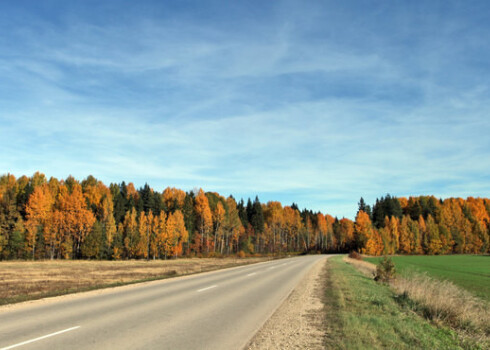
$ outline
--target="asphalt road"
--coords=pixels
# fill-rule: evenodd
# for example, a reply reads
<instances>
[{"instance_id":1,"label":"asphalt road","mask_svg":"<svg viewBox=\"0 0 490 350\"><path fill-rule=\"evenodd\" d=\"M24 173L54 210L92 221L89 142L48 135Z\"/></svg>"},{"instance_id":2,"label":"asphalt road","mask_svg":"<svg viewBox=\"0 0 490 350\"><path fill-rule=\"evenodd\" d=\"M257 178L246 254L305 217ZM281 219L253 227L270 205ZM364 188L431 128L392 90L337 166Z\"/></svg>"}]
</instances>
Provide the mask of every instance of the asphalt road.
<instances>
[{"instance_id":1,"label":"asphalt road","mask_svg":"<svg viewBox=\"0 0 490 350\"><path fill-rule=\"evenodd\" d=\"M325 258L325 256L302 256L234 268L180 278L157 281L129 287L116 288L106 292L84 294L52 301L18 306L0 312L0 350L13 349L211 349L242 349L314 264Z\"/></svg>"}]
</instances>

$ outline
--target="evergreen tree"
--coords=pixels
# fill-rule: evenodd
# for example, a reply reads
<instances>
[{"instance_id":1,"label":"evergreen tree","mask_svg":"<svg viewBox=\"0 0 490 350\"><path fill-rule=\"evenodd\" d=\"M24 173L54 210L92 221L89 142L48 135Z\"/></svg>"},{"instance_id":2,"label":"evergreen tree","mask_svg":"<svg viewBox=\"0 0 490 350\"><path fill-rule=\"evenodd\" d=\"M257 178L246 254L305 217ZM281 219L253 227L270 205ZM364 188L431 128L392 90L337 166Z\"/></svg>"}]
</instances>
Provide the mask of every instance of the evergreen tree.
<instances>
[{"instance_id":1,"label":"evergreen tree","mask_svg":"<svg viewBox=\"0 0 490 350\"><path fill-rule=\"evenodd\" d=\"M9 254L9 258L14 259L20 259L24 258L25 254L24 248L25 236L25 230L22 219L19 219L16 224L9 238L8 248Z\"/></svg>"},{"instance_id":2,"label":"evergreen tree","mask_svg":"<svg viewBox=\"0 0 490 350\"><path fill-rule=\"evenodd\" d=\"M124 217L126 212L126 200L122 192L123 185L125 186L123 181L120 188L120 186L116 184L111 184L110 186L110 190L112 195L113 201L113 213L116 225L123 222Z\"/></svg>"},{"instance_id":3,"label":"evergreen tree","mask_svg":"<svg viewBox=\"0 0 490 350\"><path fill-rule=\"evenodd\" d=\"M191 234L195 231L195 223L196 219L194 198L194 193L192 192L187 192L185 197L183 211L186 230Z\"/></svg>"},{"instance_id":4,"label":"evergreen tree","mask_svg":"<svg viewBox=\"0 0 490 350\"><path fill-rule=\"evenodd\" d=\"M155 212L155 198L153 194L153 191L147 183L145 183L144 187L139 189L139 197L138 206L139 212L144 211L146 215L147 214L151 211Z\"/></svg>"},{"instance_id":5,"label":"evergreen tree","mask_svg":"<svg viewBox=\"0 0 490 350\"><path fill-rule=\"evenodd\" d=\"M253 208L252 202L250 198L248 198L246 209L247 217L247 222L251 224L252 224Z\"/></svg>"},{"instance_id":6,"label":"evergreen tree","mask_svg":"<svg viewBox=\"0 0 490 350\"><path fill-rule=\"evenodd\" d=\"M408 213L413 221L417 221L422 214L422 209L421 207L418 199L413 197L410 197L408 202L407 211L407 215Z\"/></svg>"},{"instance_id":7,"label":"evergreen tree","mask_svg":"<svg viewBox=\"0 0 490 350\"><path fill-rule=\"evenodd\" d=\"M160 213L163 209L163 204L162 197L160 193L155 191L156 192L152 192L153 200L152 198L152 203L153 205L151 209L154 214Z\"/></svg>"},{"instance_id":8,"label":"evergreen tree","mask_svg":"<svg viewBox=\"0 0 490 350\"><path fill-rule=\"evenodd\" d=\"M87 236L84 241L82 245L81 251L84 258L92 259L96 259L100 260L106 257L105 254L106 238L104 233L102 224L98 221L96 221L91 232Z\"/></svg>"},{"instance_id":9,"label":"evergreen tree","mask_svg":"<svg viewBox=\"0 0 490 350\"><path fill-rule=\"evenodd\" d=\"M371 218L372 216L371 207L365 203L365 202L362 196L358 204L358 211L356 215L361 211L365 212Z\"/></svg>"},{"instance_id":10,"label":"evergreen tree","mask_svg":"<svg viewBox=\"0 0 490 350\"><path fill-rule=\"evenodd\" d=\"M79 183L73 176L69 175L65 181L64 183L70 194L73 192L74 187L75 187L80 184Z\"/></svg>"},{"instance_id":11,"label":"evergreen tree","mask_svg":"<svg viewBox=\"0 0 490 350\"><path fill-rule=\"evenodd\" d=\"M258 198L258 196L256 196L252 206L252 214L250 222L256 233L263 232L264 230L264 217L263 213L262 206Z\"/></svg>"},{"instance_id":12,"label":"evergreen tree","mask_svg":"<svg viewBox=\"0 0 490 350\"><path fill-rule=\"evenodd\" d=\"M16 205L16 190L13 184L9 184L2 196L0 202L0 259L7 259L11 254L9 247L19 237L14 237L14 232L21 234L24 232L18 232L23 228L22 219Z\"/></svg>"},{"instance_id":13,"label":"evergreen tree","mask_svg":"<svg viewBox=\"0 0 490 350\"><path fill-rule=\"evenodd\" d=\"M376 203L373 208L372 214L373 220L373 224L378 228L384 227L385 221L385 217L391 218L393 216L399 219L401 219L403 215L403 211L401 207L400 203L396 197L392 197L389 193L386 197L382 197L378 200L376 198Z\"/></svg>"},{"instance_id":14,"label":"evergreen tree","mask_svg":"<svg viewBox=\"0 0 490 350\"><path fill-rule=\"evenodd\" d=\"M30 180L27 176L21 176L17 181L17 197L16 199L17 203L17 207L22 218L24 221L26 218L26 213L25 209L30 195L32 194L33 190Z\"/></svg>"},{"instance_id":15,"label":"evergreen tree","mask_svg":"<svg viewBox=\"0 0 490 350\"><path fill-rule=\"evenodd\" d=\"M239 203L237 205L238 215L241 221L243 227L247 227L248 223L248 218L246 208L244 204L244 200L242 198Z\"/></svg>"}]
</instances>

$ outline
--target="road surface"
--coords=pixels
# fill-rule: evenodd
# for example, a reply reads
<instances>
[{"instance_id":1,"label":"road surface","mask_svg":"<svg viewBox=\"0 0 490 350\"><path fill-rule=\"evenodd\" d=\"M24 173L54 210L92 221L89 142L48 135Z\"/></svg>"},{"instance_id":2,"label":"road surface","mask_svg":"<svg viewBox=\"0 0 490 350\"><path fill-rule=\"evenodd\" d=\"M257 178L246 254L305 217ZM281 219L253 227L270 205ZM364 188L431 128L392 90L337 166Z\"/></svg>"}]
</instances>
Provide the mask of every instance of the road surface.
<instances>
[{"instance_id":1,"label":"road surface","mask_svg":"<svg viewBox=\"0 0 490 350\"><path fill-rule=\"evenodd\" d=\"M0 350L15 349L221 349L242 349L251 338L295 287L310 268L326 256L297 257L250 265L196 275L146 283L129 287L117 288L99 293L82 294L47 302L38 302L0 310Z\"/></svg>"}]
</instances>

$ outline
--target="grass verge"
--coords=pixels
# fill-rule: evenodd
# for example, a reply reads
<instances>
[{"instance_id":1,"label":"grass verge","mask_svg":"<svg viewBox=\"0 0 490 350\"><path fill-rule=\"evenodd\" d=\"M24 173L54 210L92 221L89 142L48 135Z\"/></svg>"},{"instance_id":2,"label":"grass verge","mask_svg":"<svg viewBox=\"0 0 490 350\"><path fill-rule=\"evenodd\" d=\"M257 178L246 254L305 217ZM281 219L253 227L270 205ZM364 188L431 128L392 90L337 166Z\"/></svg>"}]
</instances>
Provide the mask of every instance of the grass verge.
<instances>
[{"instance_id":1,"label":"grass verge","mask_svg":"<svg viewBox=\"0 0 490 350\"><path fill-rule=\"evenodd\" d=\"M398 296L387 285L379 284L355 269L354 267L342 261L342 257L333 257L327 261L328 274L325 303L327 310L327 332L326 347L333 349L409 349L417 348L458 349L468 347L458 340L457 334L448 328L434 326L413 312L396 301Z\"/></svg>"}]
</instances>

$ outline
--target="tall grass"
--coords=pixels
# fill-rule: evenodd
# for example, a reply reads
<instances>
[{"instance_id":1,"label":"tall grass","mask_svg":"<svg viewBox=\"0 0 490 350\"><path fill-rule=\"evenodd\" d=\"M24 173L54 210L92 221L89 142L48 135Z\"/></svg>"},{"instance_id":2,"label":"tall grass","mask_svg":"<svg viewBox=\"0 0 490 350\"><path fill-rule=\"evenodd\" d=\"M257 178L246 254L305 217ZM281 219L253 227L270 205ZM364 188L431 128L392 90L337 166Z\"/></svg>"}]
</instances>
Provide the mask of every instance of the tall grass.
<instances>
[{"instance_id":1,"label":"tall grass","mask_svg":"<svg viewBox=\"0 0 490 350\"><path fill-rule=\"evenodd\" d=\"M374 278L376 274L376 265L366 261L354 259L349 257L344 257L343 260L348 263L354 266L355 267L366 276L372 278Z\"/></svg>"},{"instance_id":2,"label":"tall grass","mask_svg":"<svg viewBox=\"0 0 490 350\"><path fill-rule=\"evenodd\" d=\"M427 318L439 323L447 324L456 329L464 332L473 337L478 337L480 341L490 346L490 309L488 303L476 297L472 294L448 281L435 279L424 273L416 273L414 272L403 277L399 277L391 282L391 285L400 297L402 301L406 302L413 310L421 313Z\"/></svg>"}]
</instances>

